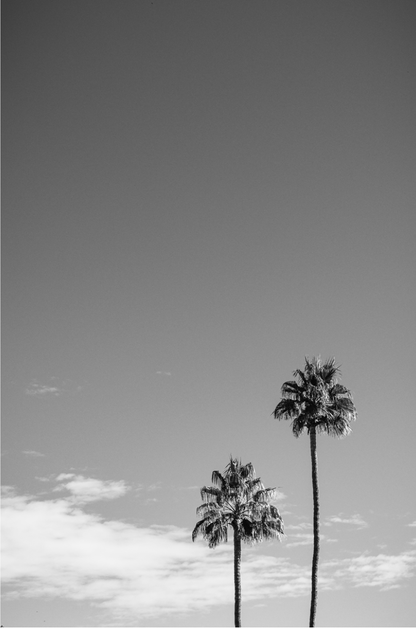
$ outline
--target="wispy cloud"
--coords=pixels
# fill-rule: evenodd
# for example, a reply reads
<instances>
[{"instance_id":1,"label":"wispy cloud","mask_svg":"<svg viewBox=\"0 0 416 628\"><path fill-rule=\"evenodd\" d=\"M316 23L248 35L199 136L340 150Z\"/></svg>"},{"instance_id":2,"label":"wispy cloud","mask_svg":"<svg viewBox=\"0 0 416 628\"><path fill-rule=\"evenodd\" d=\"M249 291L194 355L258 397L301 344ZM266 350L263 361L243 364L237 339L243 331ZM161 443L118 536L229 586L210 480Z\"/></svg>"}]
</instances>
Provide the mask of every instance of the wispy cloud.
<instances>
[{"instance_id":1,"label":"wispy cloud","mask_svg":"<svg viewBox=\"0 0 416 628\"><path fill-rule=\"evenodd\" d=\"M312 523L308 521L301 521L298 523L291 523L284 527L287 534L286 546L292 548L307 545L311 545L313 541ZM334 526L336 524L343 524L355 526L358 529L362 529L368 527L368 525L359 514L349 515L350 516L337 515L331 516L325 519L322 523L323 526L328 527ZM326 543L336 543L338 539L330 538L321 533L320 536L321 540L325 540Z\"/></svg>"},{"instance_id":2,"label":"wispy cloud","mask_svg":"<svg viewBox=\"0 0 416 628\"><path fill-rule=\"evenodd\" d=\"M291 548L306 545L311 545L313 541L313 533L303 533L287 534L286 546ZM322 534L321 537L322 539Z\"/></svg>"},{"instance_id":3,"label":"wispy cloud","mask_svg":"<svg viewBox=\"0 0 416 628\"><path fill-rule=\"evenodd\" d=\"M24 450L21 452L25 455L33 457L44 457L45 455L45 454L32 450Z\"/></svg>"},{"instance_id":4,"label":"wispy cloud","mask_svg":"<svg viewBox=\"0 0 416 628\"><path fill-rule=\"evenodd\" d=\"M27 395L40 397L55 396L59 396L61 392L59 388L55 386L42 385L36 382L31 382L29 386L25 390L25 394Z\"/></svg>"},{"instance_id":5,"label":"wispy cloud","mask_svg":"<svg viewBox=\"0 0 416 628\"><path fill-rule=\"evenodd\" d=\"M191 543L191 530L174 526L152 526L142 527L115 520L108 520L84 510L84 506L98 499L112 499L125 494L127 487L123 481L101 481L70 473L57 475L58 490L68 490L69 496L56 499L42 499L14 493L12 489L5 490L2 502L3 574L4 583L13 597L58 597L71 600L84 600L102 609L111 619L125 624L149 617L203 610L215 605L233 603L232 543L210 550L202 540ZM263 549L244 547L242 569L244 599L254 601L279 596L293 597L308 595L310 586L310 566L295 564L289 555L281 556L276 543L265 544ZM322 563L320 582L323 589L369 586L385 589L399 586L412 575L416 562L415 550L396 555L370 554ZM297 538L300 542L310 542L311 534L302 531Z\"/></svg>"},{"instance_id":6,"label":"wispy cloud","mask_svg":"<svg viewBox=\"0 0 416 628\"><path fill-rule=\"evenodd\" d=\"M151 492L162 489L161 488L161 483L162 482L158 481L146 487L147 492Z\"/></svg>"},{"instance_id":7,"label":"wispy cloud","mask_svg":"<svg viewBox=\"0 0 416 628\"><path fill-rule=\"evenodd\" d=\"M157 371L156 373L157 375L161 375L170 377L173 374L169 371Z\"/></svg>"},{"instance_id":8,"label":"wispy cloud","mask_svg":"<svg viewBox=\"0 0 416 628\"><path fill-rule=\"evenodd\" d=\"M41 383L36 379L32 380L25 390L25 394L30 396L47 398L45 397L57 397L64 393L69 394L76 394L83 390L84 386L81 386L72 380L68 379L60 380L60 378L54 376L49 379L49 383Z\"/></svg>"},{"instance_id":9,"label":"wispy cloud","mask_svg":"<svg viewBox=\"0 0 416 628\"><path fill-rule=\"evenodd\" d=\"M312 545L313 541L313 534L305 532L292 534L289 532L285 538L285 543L286 547L291 548L297 547L301 546ZM335 543L339 541L337 539L329 538L325 535L321 533L320 536L320 540L326 543Z\"/></svg>"},{"instance_id":10,"label":"wispy cloud","mask_svg":"<svg viewBox=\"0 0 416 628\"><path fill-rule=\"evenodd\" d=\"M302 521L300 523L296 524L289 524L284 528L287 530L312 530L312 525L310 522Z\"/></svg>"},{"instance_id":11,"label":"wispy cloud","mask_svg":"<svg viewBox=\"0 0 416 628\"><path fill-rule=\"evenodd\" d=\"M345 516L341 513L340 515L331 516L326 519L323 523L324 526L330 526L338 523L356 526L358 530L359 529L367 528L368 524L359 514L355 514L350 516Z\"/></svg>"},{"instance_id":12,"label":"wispy cloud","mask_svg":"<svg viewBox=\"0 0 416 628\"><path fill-rule=\"evenodd\" d=\"M371 555L367 553L360 556L340 560L330 561L324 564L324 569L328 572L332 572L335 577L345 584L351 584L355 587L377 587L382 590L386 590L399 587L403 580L413 577L416 566L416 550L412 550L396 555L389 555L385 554Z\"/></svg>"}]
</instances>

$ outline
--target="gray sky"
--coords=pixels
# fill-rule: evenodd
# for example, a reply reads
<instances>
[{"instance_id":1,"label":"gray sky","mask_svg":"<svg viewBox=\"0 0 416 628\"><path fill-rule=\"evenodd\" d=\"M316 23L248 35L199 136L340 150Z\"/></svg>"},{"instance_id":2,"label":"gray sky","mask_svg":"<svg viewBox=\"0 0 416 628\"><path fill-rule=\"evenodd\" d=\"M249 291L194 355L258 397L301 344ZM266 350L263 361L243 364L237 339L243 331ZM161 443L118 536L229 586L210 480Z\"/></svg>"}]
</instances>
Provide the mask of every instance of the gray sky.
<instances>
[{"instance_id":1,"label":"gray sky","mask_svg":"<svg viewBox=\"0 0 416 628\"><path fill-rule=\"evenodd\" d=\"M343 383L352 390L359 415L352 434L341 442L322 436L317 442L323 517L330 541L322 549L323 573L318 622L322 625L410 625L415 615L414 601L410 600L414 542L416 128L414 2L398 1L3 1L3 483L14 488L7 514L23 513L28 526L32 509L46 517L53 511L58 527L68 528L67 545L87 519L131 526L122 534L134 535L139 563L144 542L157 548L156 532L175 556L176 547L214 574L214 557L232 586L231 546L210 552L202 543L189 545L201 485L208 484L213 469L224 469L231 454L252 462L266 484L279 487L288 540L248 551L243 619L246 625L298 625L307 620L308 590L296 588L296 565L308 575L311 549L308 526L311 519L310 463L306 436L296 441L288 424L277 423L269 416L280 398L280 385L304 364L304 355L334 356L342 366ZM113 625L122 616L127 625L224 625L232 618L232 594L224 600L218 590L223 575L194 589L189 607L155 599L147 612L100 588L103 574L84 573L89 543L73 568L74 582L86 577L93 592L81 594L63 581L60 591L48 588L72 552L52 545L48 560L57 565L53 577L40 568L25 585L26 563L8 550L12 563L21 565L8 573L10 597L4 604L4 625L30 625L35 612L42 613L40 625ZM260 558L287 574L287 588L267 591ZM59 520L77 497L80 528L76 532ZM193 581L180 566L172 599L180 600ZM373 569L371 582L347 579L360 565ZM25 529L15 526L14 548L24 541ZM122 614L115 619L102 601L108 599ZM331 581L334 564L345 576ZM131 575L132 591L143 586ZM97 495L111 489L97 504Z\"/></svg>"}]
</instances>

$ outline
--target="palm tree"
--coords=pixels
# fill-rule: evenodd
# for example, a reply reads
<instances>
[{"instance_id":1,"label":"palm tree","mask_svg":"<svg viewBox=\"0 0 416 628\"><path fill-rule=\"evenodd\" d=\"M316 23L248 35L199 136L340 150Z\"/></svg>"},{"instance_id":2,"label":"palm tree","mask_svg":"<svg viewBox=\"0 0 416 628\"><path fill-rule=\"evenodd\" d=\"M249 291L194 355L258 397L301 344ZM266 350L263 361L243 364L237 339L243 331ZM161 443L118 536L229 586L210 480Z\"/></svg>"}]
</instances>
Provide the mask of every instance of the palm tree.
<instances>
[{"instance_id":1,"label":"palm tree","mask_svg":"<svg viewBox=\"0 0 416 628\"><path fill-rule=\"evenodd\" d=\"M241 542L250 543L260 542L264 539L279 538L283 531L283 521L277 509L270 501L275 495L275 489L265 488L260 479L255 477L255 469L251 463L244 465L239 460L231 458L223 474L218 471L212 472L212 481L215 486L201 488L201 497L204 503L196 509L197 515L203 517L197 523L192 533L193 542L200 533L208 542L210 548L215 548L219 543L228 541L228 527L233 528L234 554L234 575L235 603L234 612L235 626L241 626L241 576L240 572L241 558Z\"/></svg>"},{"instance_id":2,"label":"palm tree","mask_svg":"<svg viewBox=\"0 0 416 628\"><path fill-rule=\"evenodd\" d=\"M293 436L298 437L306 430L310 437L310 445L312 468L313 506L313 550L311 588L311 601L309 626L314 626L317 606L317 578L320 546L319 531L319 493L317 464L316 433L325 432L331 436L342 437L350 433L350 422L356 419L356 410L349 390L337 382L337 377L340 373L340 369L332 358L323 363L320 359L315 357L310 360L305 357L305 371L297 370L292 373L296 381L287 381L281 387L282 399L276 407L273 414L276 419L287 419L292 421Z\"/></svg>"}]
</instances>

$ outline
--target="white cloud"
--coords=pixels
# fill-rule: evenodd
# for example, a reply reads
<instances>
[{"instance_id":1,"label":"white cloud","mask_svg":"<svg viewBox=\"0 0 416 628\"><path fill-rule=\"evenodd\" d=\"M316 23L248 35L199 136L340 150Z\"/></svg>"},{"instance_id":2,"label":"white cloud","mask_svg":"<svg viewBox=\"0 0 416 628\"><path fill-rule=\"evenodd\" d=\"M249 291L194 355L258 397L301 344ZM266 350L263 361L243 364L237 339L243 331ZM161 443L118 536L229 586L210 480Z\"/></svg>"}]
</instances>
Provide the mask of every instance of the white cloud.
<instances>
[{"instance_id":1,"label":"white cloud","mask_svg":"<svg viewBox=\"0 0 416 628\"><path fill-rule=\"evenodd\" d=\"M70 501L80 504L95 501L113 499L123 496L130 488L122 481L104 481L92 478L87 478L81 475L76 475L72 473L62 473L55 478L60 484L53 490L57 491L68 490L71 494Z\"/></svg>"},{"instance_id":2,"label":"white cloud","mask_svg":"<svg viewBox=\"0 0 416 628\"><path fill-rule=\"evenodd\" d=\"M287 547L294 547L306 545L311 545L313 541L313 533L296 533L294 534L288 534L286 543ZM321 537L322 540L322 534Z\"/></svg>"},{"instance_id":3,"label":"white cloud","mask_svg":"<svg viewBox=\"0 0 416 628\"><path fill-rule=\"evenodd\" d=\"M312 530L312 523L303 521L297 524L289 524L285 526L285 530Z\"/></svg>"},{"instance_id":4,"label":"white cloud","mask_svg":"<svg viewBox=\"0 0 416 628\"><path fill-rule=\"evenodd\" d=\"M385 554L373 555L366 554L352 558L344 559L337 561L330 561L325 564L325 569L330 571L335 570L332 576L356 587L379 587L382 591L400 586L403 580L409 578L413 577L416 566L416 551L412 550L396 555L387 555Z\"/></svg>"},{"instance_id":5,"label":"white cloud","mask_svg":"<svg viewBox=\"0 0 416 628\"><path fill-rule=\"evenodd\" d=\"M111 619L125 624L149 617L204 610L214 605L233 604L233 550L232 542L210 550L202 540L192 543L190 530L173 526L156 526L141 527L115 520L107 520L83 510L84 505L100 498L111 499L125 494L127 488L124 482L105 482L69 473L57 475L59 489L67 489L71 496L52 500L17 495L9 488L5 490L2 502L3 578L6 594L13 597L58 597L63 599L85 601L99 607ZM243 550L242 573L243 600L260 601L267 598L309 596L310 580L310 564L295 564L281 546L275 542L264 544L262 550L245 546ZM373 556L366 554L352 558L323 562L320 568L320 587L328 590L348 586L373 586L385 589L401 585L412 573L415 563L415 552L406 552L397 556L384 554ZM299 544L310 543L312 535L302 531L295 537Z\"/></svg>"},{"instance_id":6,"label":"white cloud","mask_svg":"<svg viewBox=\"0 0 416 628\"><path fill-rule=\"evenodd\" d=\"M27 456L38 457L44 457L45 455L45 454L32 450L25 450L21 452Z\"/></svg>"},{"instance_id":7,"label":"white cloud","mask_svg":"<svg viewBox=\"0 0 416 628\"><path fill-rule=\"evenodd\" d=\"M44 397L58 396L65 393L74 394L78 393L83 390L84 386L79 385L72 380L68 379L61 380L57 376L52 376L49 380L49 384L42 384L36 379L32 380L25 390L25 395L40 397Z\"/></svg>"},{"instance_id":8,"label":"white cloud","mask_svg":"<svg viewBox=\"0 0 416 628\"><path fill-rule=\"evenodd\" d=\"M86 600L116 614L119 618L142 617L207 608L212 605L229 603L233 599L232 544L224 545L211 551L203 541L192 543L190 530L169 526L153 526L142 528L117 521L106 521L97 516L83 512L81 508L66 499L40 501L30 497L10 494L10 490L3 498L3 578L5 584L13 585L14 595L60 597L75 600ZM290 565L288 559L257 555L247 547L242 571L245 585L245 599L255 599L275 595L277 585L283 595L294 595L307 590L307 569Z\"/></svg>"},{"instance_id":9,"label":"white cloud","mask_svg":"<svg viewBox=\"0 0 416 628\"><path fill-rule=\"evenodd\" d=\"M286 545L291 548L300 546L311 545L313 542L312 523L308 521L300 521L299 523L289 524L284 527L287 534L287 540ZM330 527L334 524L347 524L357 526L357 530L368 527L368 525L359 514L353 514L355 515L346 516L338 515L329 517L324 521L323 521L321 526ZM320 539L325 541L327 543L336 543L338 539L330 538L320 532Z\"/></svg>"},{"instance_id":10,"label":"white cloud","mask_svg":"<svg viewBox=\"0 0 416 628\"><path fill-rule=\"evenodd\" d=\"M51 396L59 396L60 392L61 392L59 388L55 386L42 385L35 382L33 382L26 388L25 393L26 395L42 397Z\"/></svg>"},{"instance_id":11,"label":"white cloud","mask_svg":"<svg viewBox=\"0 0 416 628\"><path fill-rule=\"evenodd\" d=\"M159 481L157 482L152 484L148 486L147 486L146 490L149 492L150 492L162 489L161 488L161 482Z\"/></svg>"},{"instance_id":12,"label":"white cloud","mask_svg":"<svg viewBox=\"0 0 416 628\"><path fill-rule=\"evenodd\" d=\"M408 524L409 527L416 527L416 521L413 522Z\"/></svg>"},{"instance_id":13,"label":"white cloud","mask_svg":"<svg viewBox=\"0 0 416 628\"><path fill-rule=\"evenodd\" d=\"M170 377L172 374L171 372L167 371L157 371L156 373L157 375L161 375Z\"/></svg>"},{"instance_id":14,"label":"white cloud","mask_svg":"<svg viewBox=\"0 0 416 628\"><path fill-rule=\"evenodd\" d=\"M330 526L336 523L347 524L357 526L357 530L358 529L368 528L368 523L364 521L362 517L358 513L350 516L343 516L342 513L339 515L329 517L324 521L323 526Z\"/></svg>"},{"instance_id":15,"label":"white cloud","mask_svg":"<svg viewBox=\"0 0 416 628\"><path fill-rule=\"evenodd\" d=\"M313 544L313 534L304 532L305 533L296 533L294 534L288 533L285 539L285 543L286 547L291 548L302 546L311 545ZM320 533L320 540L326 543L335 543L339 541L337 539L329 538L325 534Z\"/></svg>"}]
</instances>

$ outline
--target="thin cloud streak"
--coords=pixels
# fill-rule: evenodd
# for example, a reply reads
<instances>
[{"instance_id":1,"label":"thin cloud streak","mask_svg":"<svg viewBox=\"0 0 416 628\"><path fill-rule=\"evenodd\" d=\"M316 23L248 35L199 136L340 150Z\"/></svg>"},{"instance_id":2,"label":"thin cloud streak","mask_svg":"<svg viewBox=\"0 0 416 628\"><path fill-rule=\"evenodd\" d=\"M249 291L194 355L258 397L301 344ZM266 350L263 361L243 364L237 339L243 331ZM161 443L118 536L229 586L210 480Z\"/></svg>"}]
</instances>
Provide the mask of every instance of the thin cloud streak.
<instances>
[{"instance_id":1,"label":"thin cloud streak","mask_svg":"<svg viewBox=\"0 0 416 628\"><path fill-rule=\"evenodd\" d=\"M83 510L84 505L98 499L111 499L125 494L127 488L124 482L102 482L73 474L61 474L56 477L60 487L70 491L70 497L42 501L32 496L18 495L10 488L6 488L2 502L3 578L7 597L43 597L85 601L100 608L109 617L125 623L142 618L204 610L216 605L229 604L233 597L232 570L232 543L210 550L202 540L192 544L189 530L173 526L151 526L142 528L116 520L107 520ZM396 555L380 554L376 556L366 554L352 558L322 562L322 589L331 590L347 587L377 587L383 590L400 586L412 575L415 565L415 550ZM271 597L297 597L309 594L310 582L309 565L297 565L290 558L266 554L268 543L261 553L255 548L245 547L242 566L243 600L258 600ZM269 544L273 553L279 553L278 544ZM310 542L307 534L300 540Z\"/></svg>"},{"instance_id":2,"label":"thin cloud streak","mask_svg":"<svg viewBox=\"0 0 416 628\"><path fill-rule=\"evenodd\" d=\"M35 382L32 382L25 390L25 394L31 396L43 397L50 396L59 396L61 392L59 388L55 386L42 385Z\"/></svg>"},{"instance_id":3,"label":"thin cloud streak","mask_svg":"<svg viewBox=\"0 0 416 628\"><path fill-rule=\"evenodd\" d=\"M32 450L23 450L22 453L27 456L36 457L45 457L45 454Z\"/></svg>"},{"instance_id":4,"label":"thin cloud streak","mask_svg":"<svg viewBox=\"0 0 416 628\"><path fill-rule=\"evenodd\" d=\"M313 544L313 533L296 533L294 534L288 534L284 540L286 547L291 548L302 546L311 545ZM327 543L335 543L339 541L337 539L329 538L326 535L320 534L321 541L325 541Z\"/></svg>"},{"instance_id":5,"label":"thin cloud streak","mask_svg":"<svg viewBox=\"0 0 416 628\"><path fill-rule=\"evenodd\" d=\"M80 392L84 389L84 386L79 385L71 379L60 380L60 378L53 376L48 384L41 384L37 379L33 379L24 391L25 395L42 398L53 397L57 397L63 394L76 394Z\"/></svg>"},{"instance_id":6,"label":"thin cloud streak","mask_svg":"<svg viewBox=\"0 0 416 628\"><path fill-rule=\"evenodd\" d=\"M341 513L340 515L334 516L327 518L323 525L330 526L337 523L354 525L359 529L367 528L368 524L359 514L355 514L351 516L344 517Z\"/></svg>"}]
</instances>

